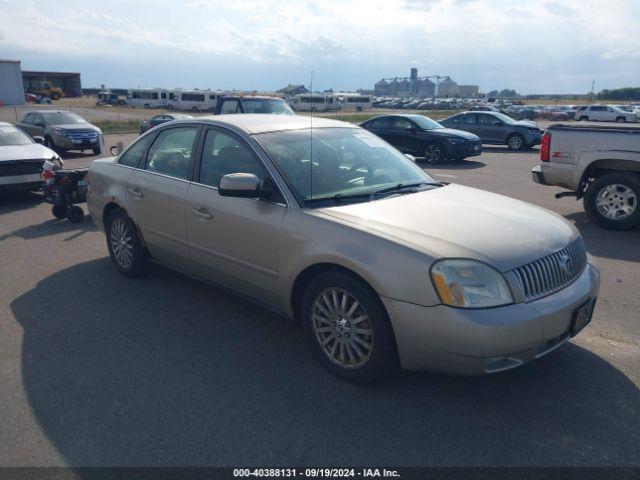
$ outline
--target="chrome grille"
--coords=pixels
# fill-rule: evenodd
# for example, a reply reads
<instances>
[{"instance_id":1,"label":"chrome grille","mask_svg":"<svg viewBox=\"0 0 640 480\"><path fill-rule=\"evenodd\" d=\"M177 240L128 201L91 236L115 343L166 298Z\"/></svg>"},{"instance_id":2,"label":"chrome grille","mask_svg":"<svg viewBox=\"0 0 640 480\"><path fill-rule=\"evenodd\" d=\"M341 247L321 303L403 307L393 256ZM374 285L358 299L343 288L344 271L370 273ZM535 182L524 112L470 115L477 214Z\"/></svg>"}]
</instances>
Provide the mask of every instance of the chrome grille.
<instances>
[{"instance_id":1,"label":"chrome grille","mask_svg":"<svg viewBox=\"0 0 640 480\"><path fill-rule=\"evenodd\" d=\"M98 136L98 132L94 130L67 130L66 135L69 139L75 142L82 142L97 141Z\"/></svg>"},{"instance_id":2,"label":"chrome grille","mask_svg":"<svg viewBox=\"0 0 640 480\"><path fill-rule=\"evenodd\" d=\"M587 261L586 250L582 238L578 237L577 239L562 249L547 256L513 270L518 283L526 302L535 300L560 290L570 284L583 272Z\"/></svg>"}]
</instances>

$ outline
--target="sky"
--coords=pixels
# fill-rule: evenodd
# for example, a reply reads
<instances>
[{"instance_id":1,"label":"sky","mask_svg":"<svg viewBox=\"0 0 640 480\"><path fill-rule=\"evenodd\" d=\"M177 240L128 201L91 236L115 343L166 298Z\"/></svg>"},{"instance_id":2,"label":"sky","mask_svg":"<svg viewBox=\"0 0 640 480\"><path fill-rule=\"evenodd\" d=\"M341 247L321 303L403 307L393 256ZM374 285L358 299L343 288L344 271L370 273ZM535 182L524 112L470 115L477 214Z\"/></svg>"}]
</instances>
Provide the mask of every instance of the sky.
<instances>
[{"instance_id":1,"label":"sky","mask_svg":"<svg viewBox=\"0 0 640 480\"><path fill-rule=\"evenodd\" d=\"M22 60L22 70L80 71L84 87L124 88L145 87L274 90L291 83L310 86L313 70L313 89L345 91L371 87L382 77L408 76L410 67L417 67L420 75L450 76L460 84L477 84L484 93L493 89L514 88L520 93L587 93L595 77L595 90L640 85L640 0L259 0L107 0L0 0L0 58Z\"/></svg>"}]
</instances>

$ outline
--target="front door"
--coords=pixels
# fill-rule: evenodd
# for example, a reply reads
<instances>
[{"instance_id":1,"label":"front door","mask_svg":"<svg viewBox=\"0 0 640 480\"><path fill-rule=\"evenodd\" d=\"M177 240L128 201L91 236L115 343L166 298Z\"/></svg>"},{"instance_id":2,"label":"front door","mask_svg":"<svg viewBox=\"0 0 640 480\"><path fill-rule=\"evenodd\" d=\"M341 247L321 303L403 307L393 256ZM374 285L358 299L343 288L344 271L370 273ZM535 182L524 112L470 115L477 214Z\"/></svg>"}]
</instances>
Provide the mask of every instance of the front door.
<instances>
[{"instance_id":1,"label":"front door","mask_svg":"<svg viewBox=\"0 0 640 480\"><path fill-rule=\"evenodd\" d=\"M404 117L393 117L390 130L392 142L391 143L404 153L424 155L423 145L424 143L418 133L418 127L411 121Z\"/></svg>"},{"instance_id":2,"label":"front door","mask_svg":"<svg viewBox=\"0 0 640 480\"><path fill-rule=\"evenodd\" d=\"M188 255L185 218L185 200L188 191L190 174L192 167L192 157L199 127L194 125L169 128L164 129L158 133L147 153L144 169L135 170L129 178L127 189L128 204L133 210L132 214L141 232L145 242L152 256L163 262L178 268L186 268Z\"/></svg>"},{"instance_id":3,"label":"front door","mask_svg":"<svg viewBox=\"0 0 640 480\"><path fill-rule=\"evenodd\" d=\"M221 176L232 173L253 173L261 180L265 180L269 175L254 151L236 135L223 129L209 128L205 134L200 165L196 174L197 181L191 184L186 201L186 219L189 242L190 270L200 276L273 306L278 305L278 284L279 240L281 226L286 210L284 200L278 195L271 200L225 197L218 194L218 186Z\"/></svg>"},{"instance_id":4,"label":"front door","mask_svg":"<svg viewBox=\"0 0 640 480\"><path fill-rule=\"evenodd\" d=\"M483 113L477 113L478 136L484 141L496 143L501 143L505 140L506 136L504 123L496 125L496 122L501 122L498 118L492 115Z\"/></svg>"}]
</instances>

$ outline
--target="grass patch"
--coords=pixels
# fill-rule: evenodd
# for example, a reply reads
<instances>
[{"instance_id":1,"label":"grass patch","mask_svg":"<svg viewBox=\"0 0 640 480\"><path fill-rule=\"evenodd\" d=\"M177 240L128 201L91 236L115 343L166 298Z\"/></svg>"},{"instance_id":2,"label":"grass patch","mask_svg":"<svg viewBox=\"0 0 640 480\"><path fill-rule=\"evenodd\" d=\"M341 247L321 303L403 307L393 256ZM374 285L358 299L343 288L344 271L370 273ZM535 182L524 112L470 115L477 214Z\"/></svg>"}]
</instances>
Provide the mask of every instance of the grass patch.
<instances>
[{"instance_id":1,"label":"grass patch","mask_svg":"<svg viewBox=\"0 0 640 480\"><path fill-rule=\"evenodd\" d=\"M102 130L103 134L112 134L135 133L139 132L139 124L140 120L134 119L128 120L108 120L91 122Z\"/></svg>"}]
</instances>

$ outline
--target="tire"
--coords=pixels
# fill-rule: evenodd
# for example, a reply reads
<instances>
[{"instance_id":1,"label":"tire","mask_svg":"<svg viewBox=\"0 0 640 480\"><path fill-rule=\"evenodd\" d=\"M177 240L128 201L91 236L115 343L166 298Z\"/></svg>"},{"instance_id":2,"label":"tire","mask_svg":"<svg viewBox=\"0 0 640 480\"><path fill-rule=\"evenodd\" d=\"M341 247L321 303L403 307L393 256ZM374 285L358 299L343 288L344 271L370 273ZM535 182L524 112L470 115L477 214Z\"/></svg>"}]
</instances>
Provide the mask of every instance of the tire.
<instances>
[{"instance_id":1,"label":"tire","mask_svg":"<svg viewBox=\"0 0 640 480\"><path fill-rule=\"evenodd\" d=\"M147 103L145 105L144 103L144 108L146 109L150 109L151 107L151 105Z\"/></svg>"},{"instance_id":2,"label":"tire","mask_svg":"<svg viewBox=\"0 0 640 480\"><path fill-rule=\"evenodd\" d=\"M140 242L135 225L122 209L114 209L108 214L106 225L106 237L109 254L112 261L117 270L124 276L132 278L143 276L147 272L148 266L148 256ZM129 255L125 254L129 251Z\"/></svg>"},{"instance_id":3,"label":"tire","mask_svg":"<svg viewBox=\"0 0 640 480\"><path fill-rule=\"evenodd\" d=\"M56 149L56 146L50 136L45 136L45 140L44 145L48 148L54 151L58 151Z\"/></svg>"},{"instance_id":4,"label":"tire","mask_svg":"<svg viewBox=\"0 0 640 480\"><path fill-rule=\"evenodd\" d=\"M626 118L621 116L616 118L616 122L620 123L624 123L626 122Z\"/></svg>"},{"instance_id":5,"label":"tire","mask_svg":"<svg viewBox=\"0 0 640 480\"><path fill-rule=\"evenodd\" d=\"M524 137L520 134L516 133L512 133L507 138L506 143L509 149L515 151L523 150L527 148Z\"/></svg>"},{"instance_id":6,"label":"tire","mask_svg":"<svg viewBox=\"0 0 640 480\"><path fill-rule=\"evenodd\" d=\"M437 142L433 142L435 143L430 143L425 146L424 159L428 163L436 164L442 162L445 158L445 151L443 145Z\"/></svg>"},{"instance_id":7,"label":"tire","mask_svg":"<svg viewBox=\"0 0 640 480\"><path fill-rule=\"evenodd\" d=\"M587 121L590 119L586 116L581 116L580 118L579 116L579 121Z\"/></svg>"},{"instance_id":8,"label":"tire","mask_svg":"<svg viewBox=\"0 0 640 480\"><path fill-rule=\"evenodd\" d=\"M611 172L598 177L588 188L584 197L583 204L586 212L593 223L605 229L618 230L627 230L640 225L640 187L640 176L630 172L624 173Z\"/></svg>"},{"instance_id":9,"label":"tire","mask_svg":"<svg viewBox=\"0 0 640 480\"><path fill-rule=\"evenodd\" d=\"M81 223L84 217L84 212L81 207L77 206L72 206L72 207L68 209L66 216L67 220L72 223Z\"/></svg>"},{"instance_id":10,"label":"tire","mask_svg":"<svg viewBox=\"0 0 640 480\"><path fill-rule=\"evenodd\" d=\"M60 95L57 93L53 93L55 94L52 94L50 98L53 100L57 100L56 101L60 99Z\"/></svg>"},{"instance_id":11,"label":"tire","mask_svg":"<svg viewBox=\"0 0 640 480\"><path fill-rule=\"evenodd\" d=\"M61 220L67 218L68 207L66 206L53 206L51 210L53 215L56 219Z\"/></svg>"},{"instance_id":12,"label":"tire","mask_svg":"<svg viewBox=\"0 0 640 480\"><path fill-rule=\"evenodd\" d=\"M99 145L97 148L93 148L92 150L94 155L100 155L101 153L101 148Z\"/></svg>"},{"instance_id":13,"label":"tire","mask_svg":"<svg viewBox=\"0 0 640 480\"><path fill-rule=\"evenodd\" d=\"M359 383L367 383L386 377L397 368L398 360L395 341L389 319L383 306L375 292L360 280L350 275L337 271L328 271L315 277L304 291L301 315L305 336L322 364L332 373L348 381ZM331 308L323 299L323 295L330 302ZM332 299L335 291L337 301ZM354 308L354 300L357 304Z\"/></svg>"}]
</instances>

